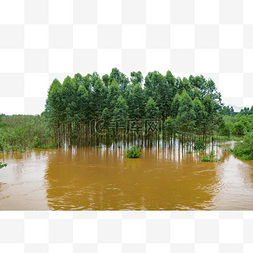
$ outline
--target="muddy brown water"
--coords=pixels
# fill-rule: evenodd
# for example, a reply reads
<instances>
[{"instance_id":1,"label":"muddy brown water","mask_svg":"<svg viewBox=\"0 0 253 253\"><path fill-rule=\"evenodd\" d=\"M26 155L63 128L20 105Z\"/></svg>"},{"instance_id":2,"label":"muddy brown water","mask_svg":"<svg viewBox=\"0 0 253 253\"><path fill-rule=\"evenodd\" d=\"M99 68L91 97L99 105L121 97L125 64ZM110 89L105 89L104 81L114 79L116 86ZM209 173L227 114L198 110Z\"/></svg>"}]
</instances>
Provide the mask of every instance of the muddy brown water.
<instances>
[{"instance_id":1,"label":"muddy brown water","mask_svg":"<svg viewBox=\"0 0 253 253\"><path fill-rule=\"evenodd\" d=\"M0 161L8 164L8 166L0 170L0 210L7 210L253 210L253 161L245 162L236 158L224 149L225 146L208 146L207 153L214 149L223 162L216 163L204 163L200 162L201 155L194 153L189 154L186 149L179 148L176 142L170 146L156 145L151 148L144 148L140 159L127 159L123 157L127 147L119 144L117 146L97 148L93 147L73 148L64 148L48 151L38 150L17 154L0 154Z\"/></svg>"}]
</instances>

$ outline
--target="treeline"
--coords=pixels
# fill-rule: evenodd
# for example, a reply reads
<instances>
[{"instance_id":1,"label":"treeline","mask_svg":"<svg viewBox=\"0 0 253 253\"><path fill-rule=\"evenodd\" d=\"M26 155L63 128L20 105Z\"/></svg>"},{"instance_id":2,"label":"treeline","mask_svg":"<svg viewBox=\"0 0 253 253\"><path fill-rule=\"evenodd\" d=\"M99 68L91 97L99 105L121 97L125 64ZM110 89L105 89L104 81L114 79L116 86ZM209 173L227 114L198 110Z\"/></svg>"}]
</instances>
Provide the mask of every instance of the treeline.
<instances>
[{"instance_id":1,"label":"treeline","mask_svg":"<svg viewBox=\"0 0 253 253\"><path fill-rule=\"evenodd\" d=\"M253 115L253 105L250 109L249 107L244 107L244 108L239 111L241 112L235 112L233 107L231 106L224 106L221 112L221 114L225 116L229 116L233 117L237 115L237 114L244 115Z\"/></svg>"},{"instance_id":2,"label":"treeline","mask_svg":"<svg viewBox=\"0 0 253 253\"><path fill-rule=\"evenodd\" d=\"M211 79L207 80L202 76L191 76L182 79L179 77L175 78L171 72L169 71L164 75L156 71L148 73L144 79L141 72L131 72L130 79L124 74L120 72L117 68L113 68L110 74L106 74L101 77L95 72L95 73L84 76L78 73L72 78L67 76L62 84L56 78L52 83L49 90L44 114L49 125L55 134L55 141L59 146L63 142L82 144L88 140L91 134L89 122L97 122L103 119L103 127L109 130L109 125L111 120L124 121L131 119L159 119L161 123L159 129L165 137L177 133L183 135L190 135L195 134L200 135L204 138L209 135L211 135L222 126L222 119L221 112L222 110L221 95L217 90L215 84Z\"/></svg>"},{"instance_id":3,"label":"treeline","mask_svg":"<svg viewBox=\"0 0 253 253\"><path fill-rule=\"evenodd\" d=\"M243 136L247 133L253 131L253 114L247 115L245 115L240 112L233 117L229 116L225 116L223 117L224 123L223 127L220 129L220 133L223 137L224 136L230 137L231 135L238 136Z\"/></svg>"}]
</instances>

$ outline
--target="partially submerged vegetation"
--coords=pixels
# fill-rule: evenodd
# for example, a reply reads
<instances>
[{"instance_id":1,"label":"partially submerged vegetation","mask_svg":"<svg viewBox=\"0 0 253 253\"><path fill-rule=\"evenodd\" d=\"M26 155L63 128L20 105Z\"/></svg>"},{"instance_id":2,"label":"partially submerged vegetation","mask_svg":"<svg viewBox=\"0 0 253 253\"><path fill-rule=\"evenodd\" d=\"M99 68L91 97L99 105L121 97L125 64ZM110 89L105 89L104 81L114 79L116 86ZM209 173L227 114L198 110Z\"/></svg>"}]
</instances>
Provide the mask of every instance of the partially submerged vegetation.
<instances>
[{"instance_id":1,"label":"partially submerged vegetation","mask_svg":"<svg viewBox=\"0 0 253 253\"><path fill-rule=\"evenodd\" d=\"M125 154L124 158L139 158L141 155L141 147L137 148L134 144L131 148L132 149L127 148L126 155Z\"/></svg>"},{"instance_id":2,"label":"partially submerged vegetation","mask_svg":"<svg viewBox=\"0 0 253 253\"><path fill-rule=\"evenodd\" d=\"M206 150L206 142L217 140L243 140L244 145L239 143L232 152L243 159L252 159L251 147L246 136L253 128L253 107L245 108L238 113L234 112L233 108L222 104L221 95L217 90L215 84L211 79L207 80L202 76L176 77L169 71L164 75L156 71L148 73L144 79L141 72L131 72L130 79L116 68L113 68L110 74L106 74L101 77L95 72L84 76L78 73L72 78L67 76L62 84L57 78L52 83L49 89L44 112L39 116L26 115L0 116L0 152L23 152L28 149L37 148L48 148L63 147L64 145L93 146L100 148L103 143L107 145L120 141L128 142L141 141L141 145L148 145L153 140L177 138L182 147L191 146L195 151ZM154 121L156 125L150 126L147 120Z\"/></svg>"},{"instance_id":3,"label":"partially submerged vegetation","mask_svg":"<svg viewBox=\"0 0 253 253\"><path fill-rule=\"evenodd\" d=\"M2 169L2 168L7 166L7 164L2 164L0 161L0 169Z\"/></svg>"},{"instance_id":4,"label":"partially submerged vegetation","mask_svg":"<svg viewBox=\"0 0 253 253\"><path fill-rule=\"evenodd\" d=\"M212 150L209 155L203 155L203 156L200 161L201 162L217 162L222 160L220 159L213 159L218 155L215 155L215 151L213 150Z\"/></svg>"},{"instance_id":5,"label":"partially submerged vegetation","mask_svg":"<svg viewBox=\"0 0 253 253\"><path fill-rule=\"evenodd\" d=\"M6 152L4 153L15 152L23 152L26 150L36 148L54 148L56 145L54 141L54 134L47 125L46 121L44 116L22 115L15 115L9 116L1 115L0 120L0 152Z\"/></svg>"},{"instance_id":6,"label":"partially submerged vegetation","mask_svg":"<svg viewBox=\"0 0 253 253\"><path fill-rule=\"evenodd\" d=\"M202 76L191 76L182 78L178 77L176 79L169 70L164 75L156 71L148 73L144 79L141 72L131 72L130 80L125 74L120 72L117 68L113 68L110 74L106 74L101 77L95 72L84 76L78 73L72 78L68 75L62 83L56 79L51 83L46 103L45 116L49 125L54 132L57 144L61 146L63 141L69 143L69 145L89 145L95 138L95 143L99 143L103 137L108 141L110 137L114 140L131 136L141 139L144 135L149 138L161 136L171 138L177 134L181 142L187 142L194 139L196 136L201 137L203 141L217 133L222 124L222 118L221 114L222 108L221 95L217 90L215 84L211 79L207 80ZM150 130L145 122L146 119L150 119L160 122L156 132ZM134 133L131 132L131 120L138 121L142 121ZM99 124L99 128L103 133L98 134L98 130L92 126ZM113 121L118 123L111 124Z\"/></svg>"},{"instance_id":7,"label":"partially submerged vegetation","mask_svg":"<svg viewBox=\"0 0 253 253\"><path fill-rule=\"evenodd\" d=\"M253 131L247 133L246 134L242 140L237 143L233 149L230 149L231 152L236 156L237 156L243 160L253 160Z\"/></svg>"}]
</instances>

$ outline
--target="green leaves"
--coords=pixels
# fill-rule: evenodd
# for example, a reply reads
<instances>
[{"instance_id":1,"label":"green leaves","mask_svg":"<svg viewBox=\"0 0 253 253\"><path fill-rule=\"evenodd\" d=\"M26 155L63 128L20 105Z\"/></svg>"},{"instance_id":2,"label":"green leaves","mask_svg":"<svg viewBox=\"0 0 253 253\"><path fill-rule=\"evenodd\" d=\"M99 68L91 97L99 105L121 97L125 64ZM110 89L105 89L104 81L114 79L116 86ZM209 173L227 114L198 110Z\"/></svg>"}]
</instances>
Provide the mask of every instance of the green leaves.
<instances>
[{"instance_id":1,"label":"green leaves","mask_svg":"<svg viewBox=\"0 0 253 253\"><path fill-rule=\"evenodd\" d=\"M215 161L214 157L218 155L215 155L215 151L213 150L212 150L209 155L210 156L206 155L203 155L203 156L200 161L201 162L217 162L222 160L220 159L216 159Z\"/></svg>"},{"instance_id":2,"label":"green leaves","mask_svg":"<svg viewBox=\"0 0 253 253\"><path fill-rule=\"evenodd\" d=\"M164 125L164 129L166 136L172 135L172 134L176 133L175 122L175 120L171 117L170 116L165 120Z\"/></svg>"},{"instance_id":3,"label":"green leaves","mask_svg":"<svg viewBox=\"0 0 253 253\"><path fill-rule=\"evenodd\" d=\"M110 74L103 75L102 80L96 72L83 76L78 72L73 79L67 75L62 85L56 78L53 82L50 87L46 104L45 116L50 127L54 130L58 137L62 136L66 136L66 127L69 136L78 136L77 132L81 125L87 125L92 120L104 119L107 123L112 119L120 118L129 119L158 118L164 122L170 117L166 124L166 131L176 132L176 129L185 132L202 134L206 135L218 127L220 120L219 112L221 104L221 99L220 95L217 91L214 83L211 79L207 80L202 76L184 78L175 78L169 70L164 76L157 71L149 72L145 78L143 90L142 84L144 79L141 72L131 72L130 83L127 76L119 71L117 68L113 68ZM170 127L174 124L174 130Z\"/></svg>"},{"instance_id":4,"label":"green leaves","mask_svg":"<svg viewBox=\"0 0 253 253\"><path fill-rule=\"evenodd\" d=\"M2 169L2 168L7 166L7 164L2 164L0 161L0 169Z\"/></svg>"},{"instance_id":5,"label":"green leaves","mask_svg":"<svg viewBox=\"0 0 253 253\"><path fill-rule=\"evenodd\" d=\"M184 132L192 132L194 129L195 125L195 121L196 115L193 109L193 103L190 97L186 91L185 89L182 94L179 97L179 104L178 113L176 119L176 124L178 128Z\"/></svg>"},{"instance_id":6,"label":"green leaves","mask_svg":"<svg viewBox=\"0 0 253 253\"><path fill-rule=\"evenodd\" d=\"M242 142L240 140L237 144L234 148L234 149L231 150L233 154L234 154L243 160L253 160L253 130L247 133L246 134L243 139Z\"/></svg>"},{"instance_id":7,"label":"green leaves","mask_svg":"<svg viewBox=\"0 0 253 253\"><path fill-rule=\"evenodd\" d=\"M126 102L122 95L120 95L120 96L117 100L116 105L115 103L115 108L113 112L113 119L116 120L127 120L128 118L128 107Z\"/></svg>"},{"instance_id":8,"label":"green leaves","mask_svg":"<svg viewBox=\"0 0 253 253\"><path fill-rule=\"evenodd\" d=\"M125 154L124 158L139 158L141 155L141 147L137 148L137 147L133 145L131 149L127 148L126 155Z\"/></svg>"},{"instance_id":9,"label":"green leaves","mask_svg":"<svg viewBox=\"0 0 253 253\"><path fill-rule=\"evenodd\" d=\"M146 118L149 119L155 119L159 118L159 109L156 105L156 103L153 99L153 98L150 97L146 105L145 112Z\"/></svg>"}]
</instances>

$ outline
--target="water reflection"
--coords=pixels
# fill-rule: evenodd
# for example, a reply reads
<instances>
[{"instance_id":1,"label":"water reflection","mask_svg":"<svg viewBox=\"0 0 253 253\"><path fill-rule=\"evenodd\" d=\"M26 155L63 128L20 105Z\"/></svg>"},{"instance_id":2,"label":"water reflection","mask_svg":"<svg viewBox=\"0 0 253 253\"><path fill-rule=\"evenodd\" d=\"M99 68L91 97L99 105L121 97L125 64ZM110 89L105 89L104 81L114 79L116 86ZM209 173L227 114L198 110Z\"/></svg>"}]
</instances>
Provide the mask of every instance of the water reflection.
<instances>
[{"instance_id":1,"label":"water reflection","mask_svg":"<svg viewBox=\"0 0 253 253\"><path fill-rule=\"evenodd\" d=\"M253 210L253 162L242 162L223 149L228 146L215 144L207 146L207 153L214 149L217 155L222 158L222 163L199 163L201 156L193 151L191 146L183 148L179 146L177 140L168 142L153 143L144 149L140 159L127 159L123 157L127 147L133 144L118 143L109 148L104 146L100 148L91 147L77 148L65 148L52 151L34 151L21 154L0 155L0 159L9 165L0 172L0 209L7 210L134 210Z\"/></svg>"},{"instance_id":2,"label":"water reflection","mask_svg":"<svg viewBox=\"0 0 253 253\"><path fill-rule=\"evenodd\" d=\"M92 210L158 210L162 209L166 210L185 209L211 209L214 205L212 200L217 191L219 183L219 178L217 175L217 164L213 163L199 163L200 157L196 154L186 154L187 150L179 149L177 145L166 148L144 148L141 159L124 159L125 148L105 148L99 149L91 147L79 148L73 152L73 149L58 150L49 155L48 168L46 172L48 205L50 209L59 210L75 210L79 209Z\"/></svg>"}]
</instances>

